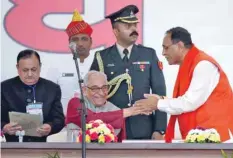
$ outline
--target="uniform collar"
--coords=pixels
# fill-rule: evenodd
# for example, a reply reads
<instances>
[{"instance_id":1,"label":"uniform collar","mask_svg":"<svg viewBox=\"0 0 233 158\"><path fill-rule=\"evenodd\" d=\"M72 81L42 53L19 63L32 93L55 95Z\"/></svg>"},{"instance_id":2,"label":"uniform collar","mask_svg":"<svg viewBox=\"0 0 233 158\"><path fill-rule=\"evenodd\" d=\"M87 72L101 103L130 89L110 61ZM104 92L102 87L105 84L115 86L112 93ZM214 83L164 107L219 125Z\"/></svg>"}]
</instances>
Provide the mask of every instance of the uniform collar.
<instances>
[{"instance_id":1,"label":"uniform collar","mask_svg":"<svg viewBox=\"0 0 233 158\"><path fill-rule=\"evenodd\" d=\"M125 54L123 52L125 48L120 45L117 43L116 42L116 46L122 59L124 58ZM131 53L133 45L134 44L131 45L127 48L126 49L128 50L129 54L128 53L128 58L130 58Z\"/></svg>"}]
</instances>

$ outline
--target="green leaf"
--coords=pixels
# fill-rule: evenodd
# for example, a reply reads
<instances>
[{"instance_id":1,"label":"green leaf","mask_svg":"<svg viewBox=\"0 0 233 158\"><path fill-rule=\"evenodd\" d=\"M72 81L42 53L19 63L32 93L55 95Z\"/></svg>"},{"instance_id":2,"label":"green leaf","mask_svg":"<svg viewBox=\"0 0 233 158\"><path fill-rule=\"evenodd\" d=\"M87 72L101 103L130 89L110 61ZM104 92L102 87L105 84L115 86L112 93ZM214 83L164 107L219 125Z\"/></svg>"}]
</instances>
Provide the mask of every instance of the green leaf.
<instances>
[{"instance_id":1,"label":"green leaf","mask_svg":"<svg viewBox=\"0 0 233 158\"><path fill-rule=\"evenodd\" d=\"M221 151L223 158L227 158L228 157L226 153L225 154L224 150L221 150Z\"/></svg>"},{"instance_id":2,"label":"green leaf","mask_svg":"<svg viewBox=\"0 0 233 158\"><path fill-rule=\"evenodd\" d=\"M52 155L48 153L47 154L48 157L46 158L60 158L59 154L58 153L57 151L54 155Z\"/></svg>"},{"instance_id":3,"label":"green leaf","mask_svg":"<svg viewBox=\"0 0 233 158\"><path fill-rule=\"evenodd\" d=\"M58 152L56 152L54 156L54 158L59 158Z\"/></svg>"},{"instance_id":4,"label":"green leaf","mask_svg":"<svg viewBox=\"0 0 233 158\"><path fill-rule=\"evenodd\" d=\"M53 156L51 154L47 153L48 158L53 158Z\"/></svg>"}]
</instances>

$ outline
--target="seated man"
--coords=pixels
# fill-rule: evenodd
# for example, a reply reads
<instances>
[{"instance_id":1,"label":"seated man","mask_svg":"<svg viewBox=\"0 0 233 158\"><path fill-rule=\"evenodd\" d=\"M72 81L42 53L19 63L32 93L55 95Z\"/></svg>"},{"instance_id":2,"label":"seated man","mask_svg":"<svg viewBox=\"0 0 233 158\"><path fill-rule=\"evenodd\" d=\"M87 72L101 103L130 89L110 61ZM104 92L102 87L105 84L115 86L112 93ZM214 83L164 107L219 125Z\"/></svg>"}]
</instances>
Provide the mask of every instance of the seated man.
<instances>
[{"instance_id":1,"label":"seated man","mask_svg":"<svg viewBox=\"0 0 233 158\"><path fill-rule=\"evenodd\" d=\"M115 131L115 134L118 135L120 141L126 138L124 123L124 118L131 116L137 115L141 113L136 107L131 107L123 109L122 110L117 107L111 103L107 101L108 90L107 79L106 75L104 73L92 70L88 72L84 78L84 83L83 90L85 102L85 106L87 107L87 111L86 122L88 122L92 120L100 119L104 122L110 124L114 127ZM69 102L67 111L66 124L71 123L73 123L80 127L81 127L81 111L78 111L78 108L81 108L81 104L79 99L77 98L72 98Z\"/></svg>"},{"instance_id":2,"label":"seated man","mask_svg":"<svg viewBox=\"0 0 233 158\"><path fill-rule=\"evenodd\" d=\"M60 87L56 84L40 77L41 63L39 54L35 51L31 50L23 50L18 54L16 67L18 71L18 76L7 80L2 82L1 85L2 90L1 93L1 130L4 132L7 142L17 142L19 137L15 137L16 131L24 130L19 124L15 123L10 123L9 116L9 112L13 111L16 112L28 113L32 113L39 112L36 114L42 114L43 118L43 125L37 129L38 137L24 136L23 141L26 142L45 142L48 135L54 134L59 132L64 126L65 119L64 118L63 109L61 103L61 92ZM37 106L37 109L33 108L33 104Z\"/></svg>"}]
</instances>

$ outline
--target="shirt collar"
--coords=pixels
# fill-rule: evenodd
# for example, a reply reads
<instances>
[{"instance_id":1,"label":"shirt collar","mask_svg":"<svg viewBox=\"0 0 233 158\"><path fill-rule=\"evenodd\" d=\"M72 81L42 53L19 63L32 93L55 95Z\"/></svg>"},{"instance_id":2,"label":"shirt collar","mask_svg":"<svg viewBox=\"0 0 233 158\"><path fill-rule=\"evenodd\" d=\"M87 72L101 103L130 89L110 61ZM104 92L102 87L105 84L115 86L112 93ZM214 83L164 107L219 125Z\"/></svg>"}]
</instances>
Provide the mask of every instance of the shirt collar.
<instances>
[{"instance_id":1,"label":"shirt collar","mask_svg":"<svg viewBox=\"0 0 233 158\"><path fill-rule=\"evenodd\" d=\"M125 55L123 52L125 48L120 45L117 43L116 42L116 46L121 57L123 59ZM127 48L125 49L128 49L129 55L128 53L128 58L130 58L130 55L132 50L133 44L131 45Z\"/></svg>"}]
</instances>

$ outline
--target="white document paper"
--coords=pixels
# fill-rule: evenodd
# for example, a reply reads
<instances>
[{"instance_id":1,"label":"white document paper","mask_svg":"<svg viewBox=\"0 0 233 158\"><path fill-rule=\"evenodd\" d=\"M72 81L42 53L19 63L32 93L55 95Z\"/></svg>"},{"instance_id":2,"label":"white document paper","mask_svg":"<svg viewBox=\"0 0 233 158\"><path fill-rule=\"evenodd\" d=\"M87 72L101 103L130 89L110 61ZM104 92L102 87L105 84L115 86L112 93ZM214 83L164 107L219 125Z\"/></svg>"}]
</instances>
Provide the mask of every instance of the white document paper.
<instances>
[{"instance_id":1,"label":"white document paper","mask_svg":"<svg viewBox=\"0 0 233 158\"><path fill-rule=\"evenodd\" d=\"M9 116L11 124L12 123L18 123L21 127L22 125L22 128L25 132L25 136L39 136L36 130L37 130L38 127L42 126L43 122L41 116L39 115L34 114L30 114L18 112L9 112Z\"/></svg>"}]
</instances>

